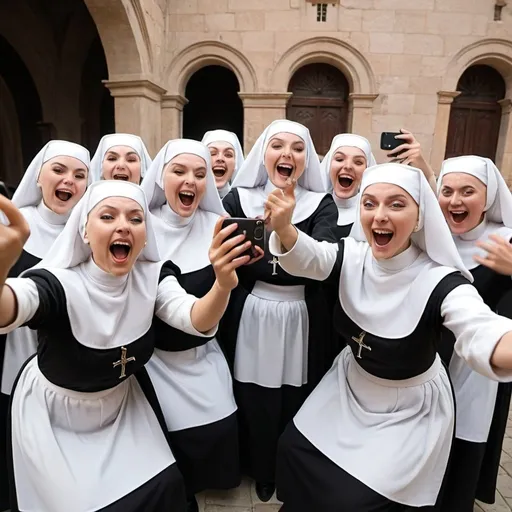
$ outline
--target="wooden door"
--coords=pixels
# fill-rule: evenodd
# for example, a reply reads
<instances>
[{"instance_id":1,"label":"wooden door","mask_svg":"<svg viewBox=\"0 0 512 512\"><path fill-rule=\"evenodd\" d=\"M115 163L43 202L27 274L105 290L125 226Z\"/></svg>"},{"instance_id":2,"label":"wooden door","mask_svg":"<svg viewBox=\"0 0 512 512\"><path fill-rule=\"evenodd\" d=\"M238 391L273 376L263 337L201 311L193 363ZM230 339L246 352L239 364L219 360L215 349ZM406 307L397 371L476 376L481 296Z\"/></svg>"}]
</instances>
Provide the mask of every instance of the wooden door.
<instances>
[{"instance_id":1,"label":"wooden door","mask_svg":"<svg viewBox=\"0 0 512 512\"><path fill-rule=\"evenodd\" d=\"M454 101L451 109L445 158L471 154L482 156L495 159L501 121L501 105L497 102L505 96L506 87L503 79L497 71L488 66L480 65L468 68L459 81L457 88L461 93Z\"/></svg>"},{"instance_id":2,"label":"wooden door","mask_svg":"<svg viewBox=\"0 0 512 512\"><path fill-rule=\"evenodd\" d=\"M347 131L349 86L345 77L338 69L326 64L310 64L299 69L293 76L289 85L289 91L294 94L289 101L287 109L287 118L303 124L309 129L318 154L324 155L328 152L332 139L336 135Z\"/></svg>"}]
</instances>

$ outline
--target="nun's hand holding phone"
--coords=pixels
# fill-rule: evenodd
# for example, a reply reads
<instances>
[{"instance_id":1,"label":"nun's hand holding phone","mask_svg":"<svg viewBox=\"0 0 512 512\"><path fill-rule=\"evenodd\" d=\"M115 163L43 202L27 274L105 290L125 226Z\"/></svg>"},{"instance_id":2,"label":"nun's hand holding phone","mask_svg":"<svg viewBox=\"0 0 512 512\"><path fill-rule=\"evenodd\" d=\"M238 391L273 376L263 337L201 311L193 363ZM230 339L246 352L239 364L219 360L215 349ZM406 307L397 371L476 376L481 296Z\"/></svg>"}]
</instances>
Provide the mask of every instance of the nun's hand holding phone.
<instances>
[{"instance_id":1,"label":"nun's hand holding phone","mask_svg":"<svg viewBox=\"0 0 512 512\"><path fill-rule=\"evenodd\" d=\"M251 247L251 242L245 240L245 234L240 234L231 238L228 237L237 230L237 223L229 225L223 229L223 218L219 218L216 224L213 238L209 253L209 258L215 272L217 285L224 290L230 291L238 285L238 279L236 269L250 261L251 256L242 254Z\"/></svg>"},{"instance_id":2,"label":"nun's hand holding phone","mask_svg":"<svg viewBox=\"0 0 512 512\"><path fill-rule=\"evenodd\" d=\"M434 173L428 162L425 159L423 155L421 145L410 130L400 129L401 134L395 136L395 138L404 142L398 146L387 154L388 158L392 158L392 160L405 165L410 165L419 169L422 170L427 180L435 192L437 193L436 186L436 178Z\"/></svg>"},{"instance_id":3,"label":"nun's hand holding phone","mask_svg":"<svg viewBox=\"0 0 512 512\"><path fill-rule=\"evenodd\" d=\"M276 189L269 195L265 204L265 221L278 236L282 245L286 250L290 250L296 243L298 234L296 229L292 223L292 219L295 206L295 195L296 181L292 180L290 184L284 189Z\"/></svg>"}]
</instances>

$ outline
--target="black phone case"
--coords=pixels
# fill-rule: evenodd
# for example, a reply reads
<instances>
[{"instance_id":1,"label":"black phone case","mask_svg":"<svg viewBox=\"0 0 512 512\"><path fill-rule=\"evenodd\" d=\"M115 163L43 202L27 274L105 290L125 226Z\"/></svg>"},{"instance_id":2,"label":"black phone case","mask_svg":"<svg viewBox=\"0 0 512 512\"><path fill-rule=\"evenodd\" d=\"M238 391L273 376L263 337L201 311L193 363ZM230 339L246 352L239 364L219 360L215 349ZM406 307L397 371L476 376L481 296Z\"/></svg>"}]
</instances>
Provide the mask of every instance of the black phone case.
<instances>
[{"instance_id":1,"label":"black phone case","mask_svg":"<svg viewBox=\"0 0 512 512\"><path fill-rule=\"evenodd\" d=\"M401 135L401 132L384 132L381 134L380 149L387 151L391 151L395 149L404 143L404 141L400 139L396 139L394 136Z\"/></svg>"},{"instance_id":2,"label":"black phone case","mask_svg":"<svg viewBox=\"0 0 512 512\"><path fill-rule=\"evenodd\" d=\"M253 246L258 246L265 252L265 241L266 241L264 220L260 219L234 218L228 218L223 220L222 229L234 223L238 224L237 229L226 238L230 239L244 233L246 237L243 243L250 240ZM254 257L250 248L240 256L250 255L248 256Z\"/></svg>"}]
</instances>

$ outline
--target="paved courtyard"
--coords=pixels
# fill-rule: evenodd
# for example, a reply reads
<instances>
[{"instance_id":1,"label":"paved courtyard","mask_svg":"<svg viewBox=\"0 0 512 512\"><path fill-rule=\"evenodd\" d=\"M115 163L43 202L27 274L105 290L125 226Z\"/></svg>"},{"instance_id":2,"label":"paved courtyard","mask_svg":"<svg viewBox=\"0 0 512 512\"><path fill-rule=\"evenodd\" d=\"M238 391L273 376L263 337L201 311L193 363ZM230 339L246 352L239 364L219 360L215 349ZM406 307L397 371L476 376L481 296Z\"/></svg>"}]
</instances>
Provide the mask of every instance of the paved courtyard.
<instances>
[{"instance_id":1,"label":"paved courtyard","mask_svg":"<svg viewBox=\"0 0 512 512\"><path fill-rule=\"evenodd\" d=\"M245 480L240 487L229 492L206 492L198 496L201 512L279 512L280 504L274 497L269 503L263 503L259 501L254 490L254 485ZM495 505L489 505L477 503L473 512L512 512L512 412L508 421L506 437L504 441L496 501Z\"/></svg>"}]
</instances>

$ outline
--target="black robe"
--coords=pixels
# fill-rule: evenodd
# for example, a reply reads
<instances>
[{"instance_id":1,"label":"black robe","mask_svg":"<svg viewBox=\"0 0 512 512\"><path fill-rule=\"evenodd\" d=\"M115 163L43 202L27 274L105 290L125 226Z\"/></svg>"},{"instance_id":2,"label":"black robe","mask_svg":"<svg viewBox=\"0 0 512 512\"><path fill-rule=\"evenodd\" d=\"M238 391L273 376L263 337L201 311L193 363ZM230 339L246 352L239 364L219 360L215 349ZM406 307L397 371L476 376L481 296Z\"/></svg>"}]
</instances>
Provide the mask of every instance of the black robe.
<instances>
[{"instance_id":1,"label":"black robe","mask_svg":"<svg viewBox=\"0 0 512 512\"><path fill-rule=\"evenodd\" d=\"M239 486L241 479L239 461L237 412L235 412L225 418L203 425L169 432L172 449L178 465L183 476L189 497L206 489L229 489ZM173 352L188 350L205 344L213 339L188 334L173 328L157 318L155 321L156 337L155 347L161 350ZM180 284L188 293L200 298L209 292L215 281L215 274L211 265L202 269L177 276Z\"/></svg>"},{"instance_id":2,"label":"black robe","mask_svg":"<svg viewBox=\"0 0 512 512\"><path fill-rule=\"evenodd\" d=\"M494 503L496 487L502 447L508 416L512 386L512 383L499 383L495 407L487 443L476 443L455 438L443 506L443 512L448 512L455 510L462 512L472 512L474 500L478 499L486 503ZM477 266L471 270L474 280L473 284L486 304L494 311L507 318L512 318L512 280L510 276L501 275L484 266ZM440 344L439 351L444 363L449 366L453 352L454 342L454 336L448 330L444 330L444 334Z\"/></svg>"},{"instance_id":3,"label":"black robe","mask_svg":"<svg viewBox=\"0 0 512 512\"><path fill-rule=\"evenodd\" d=\"M26 325L38 332L38 367L46 379L57 386L74 391L85 393L92 393L116 387L120 382L120 370L111 363L119 357L120 347L100 349L88 347L80 343L73 335L66 305L66 294L59 280L47 270L33 270L25 275L36 283L40 302L36 314ZM182 512L186 510L185 490L180 472L174 463L133 491L107 506L102 508L100 512ZM153 324L148 331L139 338L125 345L129 355L136 358L126 366L126 378L132 376L136 378L158 421L165 436L166 432L165 421L154 390L144 367L154 350L155 329ZM19 512L16 488L16 473L13 466L10 410L7 432L8 446L8 458L11 500L11 512ZM161 268L160 282L166 277L179 274L179 269L169 262ZM18 381L25 367L33 358L29 358L13 387L14 395ZM134 449L144 450L144 445L134 443ZM119 471L120 476L126 468L120 466ZM48 475L48 478L58 478L58 475ZM115 485L114 481L107 485Z\"/></svg>"},{"instance_id":4,"label":"black robe","mask_svg":"<svg viewBox=\"0 0 512 512\"><path fill-rule=\"evenodd\" d=\"M267 388L251 383L244 383L234 380L235 397L239 408L239 425L242 463L246 472L258 482L273 482L275 478L275 461L278 439L287 424L294 416L307 396L320 380L331 365L338 348L333 346L334 342L332 323L332 314L336 296L333 290L316 281L292 276L276 265L277 275L273 275L273 265L269 263L273 258L267 247L263 258L254 264L242 267L238 271L240 285L233 291L227 311L221 323L221 339L230 363L234 364L237 336L244 305L247 298L257 281L283 286L305 285L305 300L309 315L308 382L301 387L285 385L279 388ZM298 223L295 227L320 241L337 242L336 237L332 230L338 216L338 210L331 196L326 194L314 212L306 219ZM233 188L223 201L224 207L231 217L245 218L237 190Z\"/></svg>"},{"instance_id":5,"label":"black robe","mask_svg":"<svg viewBox=\"0 0 512 512\"><path fill-rule=\"evenodd\" d=\"M7 418L9 402L9 395L5 395L0 392L0 510L5 510L9 508L9 489L8 480L7 459L8 459L6 442L7 436L6 430L7 426ZM29 253L24 250L16 263L11 269L8 276L12 278L17 277L24 271L34 266L42 260ZM1 383L3 369L7 335L0 335L0 381Z\"/></svg>"}]
</instances>

